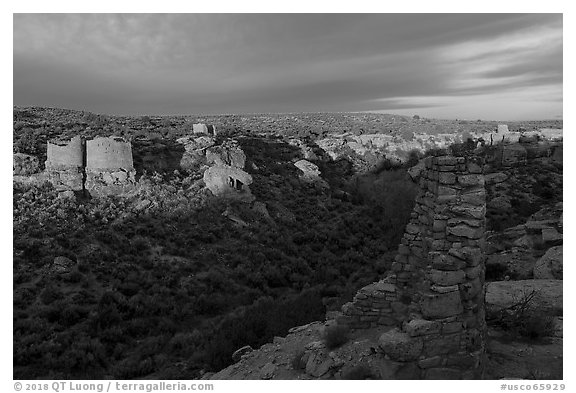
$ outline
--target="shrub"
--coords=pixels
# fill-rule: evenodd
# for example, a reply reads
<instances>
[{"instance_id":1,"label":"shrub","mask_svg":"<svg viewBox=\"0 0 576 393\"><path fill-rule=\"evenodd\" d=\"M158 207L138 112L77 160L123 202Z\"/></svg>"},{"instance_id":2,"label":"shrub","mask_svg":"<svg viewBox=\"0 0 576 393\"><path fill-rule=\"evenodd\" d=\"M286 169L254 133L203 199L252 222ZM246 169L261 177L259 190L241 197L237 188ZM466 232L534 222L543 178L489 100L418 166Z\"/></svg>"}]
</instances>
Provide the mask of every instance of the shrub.
<instances>
[{"instance_id":1,"label":"shrub","mask_svg":"<svg viewBox=\"0 0 576 393\"><path fill-rule=\"evenodd\" d=\"M62 294L58 289L51 285L49 285L41 292L40 296L40 300L41 300L43 304L48 305L55 301L56 300L62 298Z\"/></svg>"},{"instance_id":2,"label":"shrub","mask_svg":"<svg viewBox=\"0 0 576 393\"><path fill-rule=\"evenodd\" d=\"M549 336L553 333L554 323L553 316L549 315L541 315L534 310L533 301L538 292L532 291L523 296L518 302L505 309L500 310L496 313L491 315L487 315L487 319L491 324L499 326L506 331L514 335L518 335L530 339L534 340Z\"/></svg>"},{"instance_id":3,"label":"shrub","mask_svg":"<svg viewBox=\"0 0 576 393\"><path fill-rule=\"evenodd\" d=\"M552 316L548 315L537 315L530 313L523 318L520 322L519 331L520 335L527 338L536 340L545 337L551 336L554 330L554 320Z\"/></svg>"},{"instance_id":4,"label":"shrub","mask_svg":"<svg viewBox=\"0 0 576 393\"><path fill-rule=\"evenodd\" d=\"M349 330L346 326L338 325L327 326L324 332L324 336L323 338L326 345L328 349L334 349L342 345L347 342L349 338L348 336Z\"/></svg>"},{"instance_id":5,"label":"shrub","mask_svg":"<svg viewBox=\"0 0 576 393\"><path fill-rule=\"evenodd\" d=\"M371 370L367 366L359 364L349 369L342 373L342 379L349 380L360 380L371 379L373 376Z\"/></svg>"}]
</instances>

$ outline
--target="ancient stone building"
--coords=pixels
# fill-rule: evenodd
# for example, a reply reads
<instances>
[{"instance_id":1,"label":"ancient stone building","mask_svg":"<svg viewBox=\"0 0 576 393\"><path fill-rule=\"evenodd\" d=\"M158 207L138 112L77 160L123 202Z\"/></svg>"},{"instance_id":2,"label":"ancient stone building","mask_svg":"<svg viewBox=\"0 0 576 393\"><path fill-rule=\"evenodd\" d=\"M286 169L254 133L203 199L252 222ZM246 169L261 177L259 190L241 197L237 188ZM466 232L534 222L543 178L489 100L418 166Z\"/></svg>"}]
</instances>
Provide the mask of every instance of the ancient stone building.
<instances>
[{"instance_id":1,"label":"ancient stone building","mask_svg":"<svg viewBox=\"0 0 576 393\"><path fill-rule=\"evenodd\" d=\"M48 142L45 176L58 190L87 191L96 194L120 192L134 184L135 171L133 165L131 144L120 138L98 138L84 142L80 136L76 136L68 143Z\"/></svg>"},{"instance_id":2,"label":"ancient stone building","mask_svg":"<svg viewBox=\"0 0 576 393\"><path fill-rule=\"evenodd\" d=\"M197 123L193 124L193 133L196 134L208 134L208 129L206 125L201 123Z\"/></svg>"},{"instance_id":3,"label":"ancient stone building","mask_svg":"<svg viewBox=\"0 0 576 393\"><path fill-rule=\"evenodd\" d=\"M84 144L81 136L77 136L68 142L52 141L47 143L47 159L45 163L45 173L48 180L53 184L56 189L64 191L66 190L79 191L83 190L84 172L83 173L84 161Z\"/></svg>"},{"instance_id":4,"label":"ancient stone building","mask_svg":"<svg viewBox=\"0 0 576 393\"><path fill-rule=\"evenodd\" d=\"M251 175L239 168L228 165L216 165L209 168L204 172L203 179L208 189L216 196L241 200L251 202L254 198L250 191L249 186L253 180Z\"/></svg>"},{"instance_id":5,"label":"ancient stone building","mask_svg":"<svg viewBox=\"0 0 576 393\"><path fill-rule=\"evenodd\" d=\"M122 138L106 137L100 137L86 142L86 168L91 170L124 168L129 170L133 170L133 162L131 144Z\"/></svg>"},{"instance_id":6,"label":"ancient stone building","mask_svg":"<svg viewBox=\"0 0 576 393\"><path fill-rule=\"evenodd\" d=\"M217 134L215 125L208 125L201 123L195 123L197 124L193 124L193 134L216 136Z\"/></svg>"},{"instance_id":7,"label":"ancient stone building","mask_svg":"<svg viewBox=\"0 0 576 393\"><path fill-rule=\"evenodd\" d=\"M361 289L350 302L342 306L342 314L337 319L337 323L355 330L381 327L384 332L379 339L379 345L384 352L386 361L395 366L390 368L410 379L473 379L482 377L485 350L484 279L484 241L486 201L482 165L477 158L443 156L427 158L419 179L420 190L410 222L407 226L390 274L384 279ZM391 378L401 378L399 373Z\"/></svg>"},{"instance_id":8,"label":"ancient stone building","mask_svg":"<svg viewBox=\"0 0 576 393\"><path fill-rule=\"evenodd\" d=\"M121 138L106 138L100 137L86 142L86 176L85 189L92 194L98 195L100 194L121 193L135 184L135 170L133 164L132 150L130 143Z\"/></svg>"}]
</instances>

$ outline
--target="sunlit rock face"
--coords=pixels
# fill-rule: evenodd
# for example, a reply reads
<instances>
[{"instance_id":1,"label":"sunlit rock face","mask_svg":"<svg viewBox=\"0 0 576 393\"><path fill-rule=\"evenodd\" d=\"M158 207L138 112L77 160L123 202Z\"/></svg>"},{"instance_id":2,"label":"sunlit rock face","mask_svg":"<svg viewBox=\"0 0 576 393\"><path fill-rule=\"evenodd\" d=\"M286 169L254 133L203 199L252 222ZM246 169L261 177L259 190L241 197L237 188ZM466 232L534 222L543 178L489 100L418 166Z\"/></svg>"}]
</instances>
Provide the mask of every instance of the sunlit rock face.
<instances>
[{"instance_id":1,"label":"sunlit rock face","mask_svg":"<svg viewBox=\"0 0 576 393\"><path fill-rule=\"evenodd\" d=\"M242 169L244 168L246 160L246 155L236 140L228 140L219 145L211 147L206 150L206 160L208 165L226 165Z\"/></svg>"},{"instance_id":2,"label":"sunlit rock face","mask_svg":"<svg viewBox=\"0 0 576 393\"><path fill-rule=\"evenodd\" d=\"M240 200L250 202L255 199L250 190L249 186L253 181L252 176L243 170L239 168L228 165L216 165L207 169L204 173L203 178L207 188L211 191L214 196Z\"/></svg>"}]
</instances>

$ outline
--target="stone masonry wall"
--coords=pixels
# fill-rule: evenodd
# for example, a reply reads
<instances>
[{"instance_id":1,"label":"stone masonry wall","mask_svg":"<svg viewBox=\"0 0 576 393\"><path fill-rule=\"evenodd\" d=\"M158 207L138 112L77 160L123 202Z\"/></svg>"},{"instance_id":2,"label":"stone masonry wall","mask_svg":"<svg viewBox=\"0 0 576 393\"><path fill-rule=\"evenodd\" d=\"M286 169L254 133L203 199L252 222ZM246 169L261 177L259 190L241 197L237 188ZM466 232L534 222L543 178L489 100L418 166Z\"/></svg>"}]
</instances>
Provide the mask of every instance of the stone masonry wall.
<instances>
[{"instance_id":1,"label":"stone masonry wall","mask_svg":"<svg viewBox=\"0 0 576 393\"><path fill-rule=\"evenodd\" d=\"M116 194L127 191L135 185L135 172L132 155L131 144L120 138L98 138L84 142L81 137L77 135L67 144L58 145L52 143L48 144L45 176L59 190L67 190L80 191L87 190L93 195Z\"/></svg>"},{"instance_id":2,"label":"stone masonry wall","mask_svg":"<svg viewBox=\"0 0 576 393\"><path fill-rule=\"evenodd\" d=\"M131 144L120 138L104 138L102 137L87 141L86 146L87 161L86 166L86 177L85 188L92 195L120 194L128 191L134 187L136 173L133 164L133 160Z\"/></svg>"},{"instance_id":3,"label":"stone masonry wall","mask_svg":"<svg viewBox=\"0 0 576 393\"><path fill-rule=\"evenodd\" d=\"M48 142L47 147L47 159L45 164L46 168L51 168L58 169L72 167L84 167L83 158L84 149L82 140L80 136L76 136L67 143L58 144L53 142Z\"/></svg>"},{"instance_id":4,"label":"stone masonry wall","mask_svg":"<svg viewBox=\"0 0 576 393\"><path fill-rule=\"evenodd\" d=\"M420 190L410 222L407 226L390 273L386 278L361 289L350 303L345 304L336 322L354 329L383 327L386 332L380 337L379 344L388 359L413 368L414 379L472 379L481 377L483 370L485 325L484 304L484 241L486 201L482 164L477 157L460 157L442 156L427 158L419 180Z\"/></svg>"},{"instance_id":5,"label":"stone masonry wall","mask_svg":"<svg viewBox=\"0 0 576 393\"><path fill-rule=\"evenodd\" d=\"M86 165L87 169L114 169L123 168L127 170L133 170L133 159L132 155L131 144L122 139L108 138L96 138L86 142L86 156L87 154Z\"/></svg>"},{"instance_id":6,"label":"stone masonry wall","mask_svg":"<svg viewBox=\"0 0 576 393\"><path fill-rule=\"evenodd\" d=\"M67 191L65 190L80 191L83 189L84 174L83 173L84 160L83 156L84 152L84 145L80 136L76 136L71 141L66 144L57 144L52 142L48 142L47 147L47 159L45 163L45 173L47 180L51 182L57 190Z\"/></svg>"}]
</instances>

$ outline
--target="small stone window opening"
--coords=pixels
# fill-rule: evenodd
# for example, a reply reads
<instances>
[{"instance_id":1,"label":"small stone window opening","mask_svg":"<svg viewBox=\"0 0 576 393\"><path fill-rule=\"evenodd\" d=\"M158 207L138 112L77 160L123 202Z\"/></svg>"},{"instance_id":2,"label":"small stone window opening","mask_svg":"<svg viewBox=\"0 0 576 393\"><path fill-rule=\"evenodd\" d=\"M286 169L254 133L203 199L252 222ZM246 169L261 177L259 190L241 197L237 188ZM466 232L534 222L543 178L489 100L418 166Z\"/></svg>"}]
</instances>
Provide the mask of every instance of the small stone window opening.
<instances>
[{"instance_id":1,"label":"small stone window opening","mask_svg":"<svg viewBox=\"0 0 576 393\"><path fill-rule=\"evenodd\" d=\"M242 190L243 184L244 183L239 180L236 180L236 187L235 187L238 191Z\"/></svg>"},{"instance_id":2,"label":"small stone window opening","mask_svg":"<svg viewBox=\"0 0 576 393\"><path fill-rule=\"evenodd\" d=\"M228 183L231 188L234 188L235 187L235 183L233 178L231 177L228 178Z\"/></svg>"}]
</instances>

